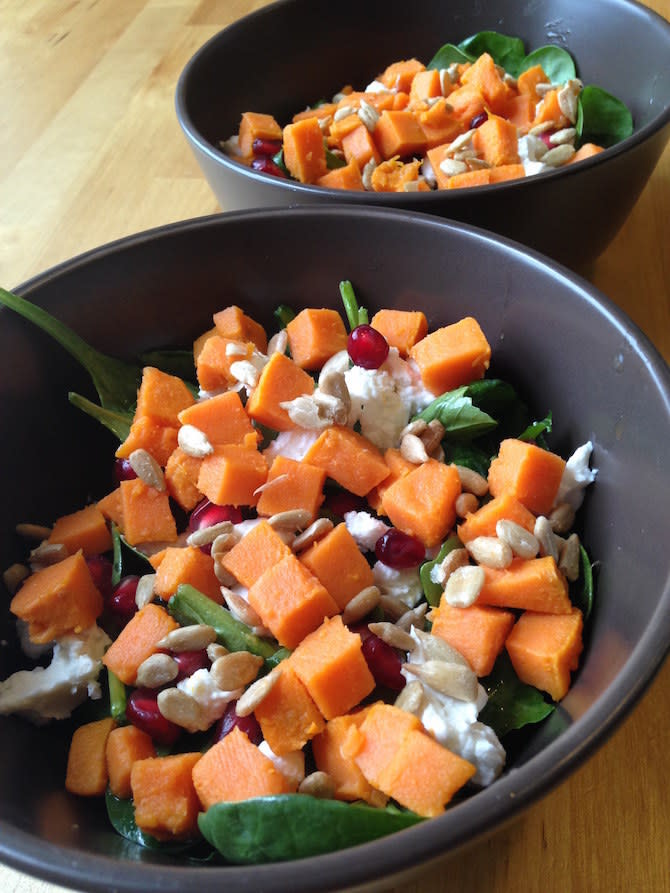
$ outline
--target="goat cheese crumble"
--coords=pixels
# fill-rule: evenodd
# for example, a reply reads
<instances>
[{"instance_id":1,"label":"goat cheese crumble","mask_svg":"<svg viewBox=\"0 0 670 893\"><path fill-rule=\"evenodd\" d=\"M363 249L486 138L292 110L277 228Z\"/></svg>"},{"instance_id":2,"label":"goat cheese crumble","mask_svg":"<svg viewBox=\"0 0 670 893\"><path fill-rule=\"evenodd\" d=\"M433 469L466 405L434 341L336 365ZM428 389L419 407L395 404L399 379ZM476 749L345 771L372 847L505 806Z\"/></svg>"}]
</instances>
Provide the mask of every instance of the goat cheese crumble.
<instances>
[{"instance_id":1,"label":"goat cheese crumble","mask_svg":"<svg viewBox=\"0 0 670 893\"><path fill-rule=\"evenodd\" d=\"M592 442L588 441L576 449L567 461L559 487L555 502L556 505L567 502L576 511L581 505L583 501L585 488L595 480L598 471L589 467L593 446Z\"/></svg>"}]
</instances>

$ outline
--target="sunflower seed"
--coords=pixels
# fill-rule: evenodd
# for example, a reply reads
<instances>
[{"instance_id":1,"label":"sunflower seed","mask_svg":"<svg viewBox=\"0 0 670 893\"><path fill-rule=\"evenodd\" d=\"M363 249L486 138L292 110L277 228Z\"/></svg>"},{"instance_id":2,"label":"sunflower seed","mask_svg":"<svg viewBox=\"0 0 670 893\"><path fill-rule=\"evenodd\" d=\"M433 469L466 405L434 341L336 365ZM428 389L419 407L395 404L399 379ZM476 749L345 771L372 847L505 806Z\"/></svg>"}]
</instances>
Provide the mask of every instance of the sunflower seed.
<instances>
[{"instance_id":1,"label":"sunflower seed","mask_svg":"<svg viewBox=\"0 0 670 893\"><path fill-rule=\"evenodd\" d=\"M554 84L547 82L543 82L536 84L535 89L536 94L541 97L545 96L549 92L555 88Z\"/></svg>"},{"instance_id":2,"label":"sunflower seed","mask_svg":"<svg viewBox=\"0 0 670 893\"><path fill-rule=\"evenodd\" d=\"M284 354L288 345L288 334L285 328L284 328L271 337L268 343L267 352L268 357L276 353Z\"/></svg>"},{"instance_id":3,"label":"sunflower seed","mask_svg":"<svg viewBox=\"0 0 670 893\"><path fill-rule=\"evenodd\" d=\"M421 464L427 462L430 458L427 453L422 440L416 434L406 434L402 439L400 445L400 450L402 457L413 464Z\"/></svg>"},{"instance_id":4,"label":"sunflower seed","mask_svg":"<svg viewBox=\"0 0 670 893\"><path fill-rule=\"evenodd\" d=\"M580 543L578 535L573 533L566 540L561 549L559 563L559 567L569 582L575 582L579 576L580 554Z\"/></svg>"},{"instance_id":5,"label":"sunflower seed","mask_svg":"<svg viewBox=\"0 0 670 893\"><path fill-rule=\"evenodd\" d=\"M272 527L276 529L285 529L293 531L299 530L302 531L310 524L312 516L310 512L304 509L293 509L284 511L271 516L267 519L267 523Z\"/></svg>"},{"instance_id":6,"label":"sunflower seed","mask_svg":"<svg viewBox=\"0 0 670 893\"><path fill-rule=\"evenodd\" d=\"M543 163L553 167L561 166L570 160L575 154L575 148L570 144L565 143L557 146L547 151L542 157Z\"/></svg>"},{"instance_id":7,"label":"sunflower seed","mask_svg":"<svg viewBox=\"0 0 670 893\"><path fill-rule=\"evenodd\" d=\"M551 556L558 563L558 550L553 530L550 523L545 516L540 516L536 519L533 532L539 543L539 548L541 556Z\"/></svg>"},{"instance_id":8,"label":"sunflower seed","mask_svg":"<svg viewBox=\"0 0 670 893\"><path fill-rule=\"evenodd\" d=\"M409 633L394 624L385 621L368 624L368 629L379 638L387 644L394 648L409 652L415 651L416 643Z\"/></svg>"},{"instance_id":9,"label":"sunflower seed","mask_svg":"<svg viewBox=\"0 0 670 893\"><path fill-rule=\"evenodd\" d=\"M529 132L528 130L529 135L535 136L539 136L539 135L555 128L556 122L552 120L546 120L530 128Z\"/></svg>"},{"instance_id":10,"label":"sunflower seed","mask_svg":"<svg viewBox=\"0 0 670 893\"><path fill-rule=\"evenodd\" d=\"M321 430L330 426L334 423L332 417L323 411L323 406L320 407L312 395L303 395L297 397L290 401L284 401L280 402L279 406L286 411L289 417L294 424L303 428Z\"/></svg>"},{"instance_id":11,"label":"sunflower seed","mask_svg":"<svg viewBox=\"0 0 670 893\"><path fill-rule=\"evenodd\" d=\"M427 430L428 426L425 420L419 418L408 423L400 433L400 437L401 441L405 435L412 434L420 437L423 432Z\"/></svg>"},{"instance_id":12,"label":"sunflower seed","mask_svg":"<svg viewBox=\"0 0 670 893\"><path fill-rule=\"evenodd\" d=\"M487 479L475 471L465 466L459 465L454 465L459 477L462 490L473 494L478 497L482 497L488 493L488 483Z\"/></svg>"},{"instance_id":13,"label":"sunflower seed","mask_svg":"<svg viewBox=\"0 0 670 893\"><path fill-rule=\"evenodd\" d=\"M379 605L383 610L385 616L390 618L393 622L397 622L407 611L407 604L400 599L391 595L382 595L379 599ZM347 621L343 611L343 620L345 623L353 621Z\"/></svg>"},{"instance_id":14,"label":"sunflower seed","mask_svg":"<svg viewBox=\"0 0 670 893\"><path fill-rule=\"evenodd\" d=\"M445 428L439 420L435 419L430 421L426 428L419 436L424 446L426 453L430 456L440 444L445 434Z\"/></svg>"},{"instance_id":15,"label":"sunflower seed","mask_svg":"<svg viewBox=\"0 0 670 893\"><path fill-rule=\"evenodd\" d=\"M225 587L221 587L222 595L231 613L250 627L257 627L262 625L261 619L257 613L245 599L237 593Z\"/></svg>"},{"instance_id":16,"label":"sunflower seed","mask_svg":"<svg viewBox=\"0 0 670 893\"><path fill-rule=\"evenodd\" d=\"M58 563L66 559L69 553L66 547L62 544L43 542L29 553L29 563L33 572L37 571Z\"/></svg>"},{"instance_id":17,"label":"sunflower seed","mask_svg":"<svg viewBox=\"0 0 670 893\"><path fill-rule=\"evenodd\" d=\"M185 424L180 427L178 433L178 444L182 451L188 455L197 458L202 458L213 453L214 449L212 445L204 432L192 425Z\"/></svg>"},{"instance_id":18,"label":"sunflower seed","mask_svg":"<svg viewBox=\"0 0 670 893\"><path fill-rule=\"evenodd\" d=\"M254 364L247 360L242 360L231 363L229 369L230 373L235 380L250 388L255 388L258 383L260 375L259 371Z\"/></svg>"},{"instance_id":19,"label":"sunflower seed","mask_svg":"<svg viewBox=\"0 0 670 893\"><path fill-rule=\"evenodd\" d=\"M301 782L298 787L298 793L312 796L321 799L333 799L336 789L336 785L334 779L328 773L321 771L315 771L306 776Z\"/></svg>"},{"instance_id":20,"label":"sunflower seed","mask_svg":"<svg viewBox=\"0 0 670 893\"><path fill-rule=\"evenodd\" d=\"M450 576L457 568L465 566L469 564L469 558L466 548L456 548L449 552L442 561L432 567L430 574L430 578L432 582L445 586Z\"/></svg>"},{"instance_id":21,"label":"sunflower seed","mask_svg":"<svg viewBox=\"0 0 670 893\"><path fill-rule=\"evenodd\" d=\"M221 535L233 533L234 529L232 522L228 521L221 521L209 527L202 528L195 531L188 536L186 541L188 546L199 547L213 543Z\"/></svg>"},{"instance_id":22,"label":"sunflower seed","mask_svg":"<svg viewBox=\"0 0 670 893\"><path fill-rule=\"evenodd\" d=\"M380 117L379 113L375 107L365 100L361 99L359 108L357 112L359 118L366 127L371 134L375 129Z\"/></svg>"},{"instance_id":23,"label":"sunflower seed","mask_svg":"<svg viewBox=\"0 0 670 893\"><path fill-rule=\"evenodd\" d=\"M425 684L439 692L462 701L475 701L478 693L478 682L475 673L467 667L453 663L449 663L439 660L429 660L422 664L405 663L403 669L416 676Z\"/></svg>"},{"instance_id":24,"label":"sunflower seed","mask_svg":"<svg viewBox=\"0 0 670 893\"><path fill-rule=\"evenodd\" d=\"M374 158L370 158L364 167L361 176L363 185L366 191L372 191L372 175L377 166L377 164Z\"/></svg>"},{"instance_id":25,"label":"sunflower seed","mask_svg":"<svg viewBox=\"0 0 670 893\"><path fill-rule=\"evenodd\" d=\"M446 150L445 155L452 155L471 143L473 137L476 131L475 129L471 129L460 135L453 140Z\"/></svg>"},{"instance_id":26,"label":"sunflower seed","mask_svg":"<svg viewBox=\"0 0 670 893\"><path fill-rule=\"evenodd\" d=\"M513 559L513 553L511 547L505 542L496 537L486 536L479 536L466 543L466 548L472 557L481 565L488 567L502 569L508 567L511 563Z\"/></svg>"},{"instance_id":27,"label":"sunflower seed","mask_svg":"<svg viewBox=\"0 0 670 893\"><path fill-rule=\"evenodd\" d=\"M417 628L422 628L424 618L428 609L428 604L424 602L406 611L401 616L395 623L399 628L408 632L413 626Z\"/></svg>"},{"instance_id":28,"label":"sunflower seed","mask_svg":"<svg viewBox=\"0 0 670 893\"><path fill-rule=\"evenodd\" d=\"M507 72L502 75L503 82L508 85L515 88L517 87L517 79Z\"/></svg>"},{"instance_id":29,"label":"sunflower seed","mask_svg":"<svg viewBox=\"0 0 670 893\"><path fill-rule=\"evenodd\" d=\"M182 690L172 687L159 692L157 699L158 709L162 716L175 724L185 728L197 727L201 724L203 716L202 709L197 700Z\"/></svg>"},{"instance_id":30,"label":"sunflower seed","mask_svg":"<svg viewBox=\"0 0 670 893\"><path fill-rule=\"evenodd\" d=\"M223 587L230 587L237 584L237 579L224 567L220 560L220 556L216 556L214 560L214 571L218 581Z\"/></svg>"},{"instance_id":31,"label":"sunflower seed","mask_svg":"<svg viewBox=\"0 0 670 893\"><path fill-rule=\"evenodd\" d=\"M557 97L559 107L563 115L573 124L576 122L577 112L577 100L582 88L582 82L578 79L569 79L559 91Z\"/></svg>"},{"instance_id":32,"label":"sunflower seed","mask_svg":"<svg viewBox=\"0 0 670 893\"><path fill-rule=\"evenodd\" d=\"M246 357L248 353L248 348L246 343L240 342L232 341L227 343L225 349L225 355L229 357L232 356L239 356Z\"/></svg>"},{"instance_id":33,"label":"sunflower seed","mask_svg":"<svg viewBox=\"0 0 670 893\"><path fill-rule=\"evenodd\" d=\"M150 453L143 449L137 449L132 452L128 458L129 463L136 474L144 483L160 492L164 492L166 488L163 472L160 466Z\"/></svg>"},{"instance_id":34,"label":"sunflower seed","mask_svg":"<svg viewBox=\"0 0 670 893\"><path fill-rule=\"evenodd\" d=\"M18 563L14 563L3 572L3 583L11 595L15 594L19 587L21 582L30 575L30 569L24 565Z\"/></svg>"},{"instance_id":35,"label":"sunflower seed","mask_svg":"<svg viewBox=\"0 0 670 893\"><path fill-rule=\"evenodd\" d=\"M157 647L167 649L177 653L188 651L198 651L203 650L216 641L217 634L214 628L206 624L194 624L172 630L157 643Z\"/></svg>"},{"instance_id":36,"label":"sunflower seed","mask_svg":"<svg viewBox=\"0 0 670 893\"><path fill-rule=\"evenodd\" d=\"M230 653L226 647L216 642L214 642L207 646L206 652L208 658L212 664L218 659Z\"/></svg>"},{"instance_id":37,"label":"sunflower seed","mask_svg":"<svg viewBox=\"0 0 670 893\"><path fill-rule=\"evenodd\" d=\"M246 651L240 651L230 653L217 659L212 665L210 672L218 687L224 691L232 691L245 686L255 680L261 667L264 663L263 658Z\"/></svg>"},{"instance_id":38,"label":"sunflower seed","mask_svg":"<svg viewBox=\"0 0 670 893\"><path fill-rule=\"evenodd\" d=\"M345 624L351 624L361 619L371 612L380 602L381 598L380 591L377 586L372 585L363 589L350 600L345 607L342 613L342 619Z\"/></svg>"},{"instance_id":39,"label":"sunflower seed","mask_svg":"<svg viewBox=\"0 0 670 893\"><path fill-rule=\"evenodd\" d=\"M575 519L575 511L569 503L565 502L556 506L551 512L548 519L555 534L566 534L573 526Z\"/></svg>"},{"instance_id":40,"label":"sunflower seed","mask_svg":"<svg viewBox=\"0 0 670 893\"><path fill-rule=\"evenodd\" d=\"M412 682L408 682L401 691L394 702L394 706L409 713L416 715L421 711L425 698L423 686L419 680L415 678Z\"/></svg>"},{"instance_id":41,"label":"sunflower seed","mask_svg":"<svg viewBox=\"0 0 670 893\"><path fill-rule=\"evenodd\" d=\"M440 162L439 167L444 174L449 177L458 175L466 172L468 168L466 163L464 161L448 157L446 157Z\"/></svg>"},{"instance_id":42,"label":"sunflower seed","mask_svg":"<svg viewBox=\"0 0 670 893\"><path fill-rule=\"evenodd\" d=\"M253 492L254 496L260 495L268 489L273 487L277 483L288 479L288 473L283 473L278 475L274 479L268 480L263 484L256 488Z\"/></svg>"},{"instance_id":43,"label":"sunflower seed","mask_svg":"<svg viewBox=\"0 0 670 893\"><path fill-rule=\"evenodd\" d=\"M243 717L251 714L261 702L265 699L276 683L279 677L281 671L278 666L265 676L259 679L250 686L238 700L236 704L235 710L238 716Z\"/></svg>"},{"instance_id":44,"label":"sunflower seed","mask_svg":"<svg viewBox=\"0 0 670 893\"><path fill-rule=\"evenodd\" d=\"M142 662L138 668L135 683L138 687L145 687L155 689L174 681L179 673L179 665L171 656L161 653L157 653L151 655Z\"/></svg>"},{"instance_id":45,"label":"sunflower seed","mask_svg":"<svg viewBox=\"0 0 670 893\"><path fill-rule=\"evenodd\" d=\"M343 119L350 115L355 114L356 110L351 106L345 105L336 110L333 116L334 122L338 122Z\"/></svg>"},{"instance_id":46,"label":"sunflower seed","mask_svg":"<svg viewBox=\"0 0 670 893\"><path fill-rule=\"evenodd\" d=\"M526 559L534 558L538 553L540 547L539 542L536 537L522 526L512 521L505 519L501 519L496 524L496 533L499 539L507 544L518 557Z\"/></svg>"},{"instance_id":47,"label":"sunflower seed","mask_svg":"<svg viewBox=\"0 0 670 893\"><path fill-rule=\"evenodd\" d=\"M350 368L350 359L347 350L344 349L332 355L324 364L319 375L318 385L321 386L321 380L333 373L338 373L343 375Z\"/></svg>"},{"instance_id":48,"label":"sunflower seed","mask_svg":"<svg viewBox=\"0 0 670 893\"><path fill-rule=\"evenodd\" d=\"M563 128L549 135L549 141L553 147L567 143L573 144L576 136L576 129L572 126L567 128Z\"/></svg>"},{"instance_id":49,"label":"sunflower seed","mask_svg":"<svg viewBox=\"0 0 670 893\"><path fill-rule=\"evenodd\" d=\"M454 607L469 607L477 600L485 581L484 569L478 566L468 565L456 569L450 576L446 584L444 594L445 602Z\"/></svg>"},{"instance_id":50,"label":"sunflower seed","mask_svg":"<svg viewBox=\"0 0 670 893\"><path fill-rule=\"evenodd\" d=\"M294 539L292 545L294 552L301 552L310 546L315 542L321 539L334 528L333 522L327 518L318 518L301 534Z\"/></svg>"},{"instance_id":51,"label":"sunflower seed","mask_svg":"<svg viewBox=\"0 0 670 893\"><path fill-rule=\"evenodd\" d=\"M318 119L318 123L320 128L322 132L327 132L333 122L333 115L328 114L323 117Z\"/></svg>"},{"instance_id":52,"label":"sunflower seed","mask_svg":"<svg viewBox=\"0 0 670 893\"><path fill-rule=\"evenodd\" d=\"M488 169L492 167L492 165L484 159L477 157L472 157L467 160L467 165L469 170L481 170Z\"/></svg>"},{"instance_id":53,"label":"sunflower seed","mask_svg":"<svg viewBox=\"0 0 670 893\"><path fill-rule=\"evenodd\" d=\"M154 595L154 588L156 580L156 573L151 574L146 574L140 577L138 581L135 596L135 601L138 611L153 601Z\"/></svg>"},{"instance_id":54,"label":"sunflower seed","mask_svg":"<svg viewBox=\"0 0 670 893\"><path fill-rule=\"evenodd\" d=\"M462 493L455 499L454 508L458 517L460 518L464 518L469 514L476 512L479 507L479 502L476 496L471 493Z\"/></svg>"},{"instance_id":55,"label":"sunflower seed","mask_svg":"<svg viewBox=\"0 0 670 893\"><path fill-rule=\"evenodd\" d=\"M18 535L26 539L31 539L40 542L43 540L48 539L52 532L52 527L25 522L16 524L15 530Z\"/></svg>"},{"instance_id":56,"label":"sunflower seed","mask_svg":"<svg viewBox=\"0 0 670 893\"><path fill-rule=\"evenodd\" d=\"M448 66L447 71L449 78L451 83L457 83L459 76L459 63L453 62Z\"/></svg>"},{"instance_id":57,"label":"sunflower seed","mask_svg":"<svg viewBox=\"0 0 670 893\"><path fill-rule=\"evenodd\" d=\"M231 522L220 522L223 524L231 524L231 529L218 533L212 542L211 554L214 559L220 558L229 552L240 540L240 534L235 530Z\"/></svg>"},{"instance_id":58,"label":"sunflower seed","mask_svg":"<svg viewBox=\"0 0 670 893\"><path fill-rule=\"evenodd\" d=\"M470 664L463 655L442 638L431 633L416 629L414 629L414 635L418 640L423 650L423 654L427 660L441 661L448 663L456 664L471 669Z\"/></svg>"}]
</instances>

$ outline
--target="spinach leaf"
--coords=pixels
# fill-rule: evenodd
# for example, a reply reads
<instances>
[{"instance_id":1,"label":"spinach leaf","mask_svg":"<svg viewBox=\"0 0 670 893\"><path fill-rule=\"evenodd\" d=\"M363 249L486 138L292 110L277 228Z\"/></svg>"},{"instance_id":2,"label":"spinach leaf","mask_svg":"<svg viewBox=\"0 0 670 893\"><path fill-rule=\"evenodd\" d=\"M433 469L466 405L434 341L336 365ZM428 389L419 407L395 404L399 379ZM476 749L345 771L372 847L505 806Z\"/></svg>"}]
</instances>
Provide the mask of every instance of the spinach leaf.
<instances>
[{"instance_id":1,"label":"spinach leaf","mask_svg":"<svg viewBox=\"0 0 670 893\"><path fill-rule=\"evenodd\" d=\"M328 170L337 169L346 166L347 162L343 157L326 148L325 152L326 164Z\"/></svg>"},{"instance_id":2,"label":"spinach leaf","mask_svg":"<svg viewBox=\"0 0 670 893\"><path fill-rule=\"evenodd\" d=\"M580 144L591 142L607 148L630 136L633 131L633 123L631 111L619 100L600 87L588 85L583 88L578 97L576 126L578 143Z\"/></svg>"},{"instance_id":3,"label":"spinach leaf","mask_svg":"<svg viewBox=\"0 0 670 893\"><path fill-rule=\"evenodd\" d=\"M287 177L290 177L290 173L287 168L284 159L284 152L283 147L271 158L274 162Z\"/></svg>"},{"instance_id":4,"label":"spinach leaf","mask_svg":"<svg viewBox=\"0 0 670 893\"><path fill-rule=\"evenodd\" d=\"M421 582L424 594L429 605L435 607L438 605L443 591L443 585L433 582L430 576L433 567L441 563L446 556L452 551L463 546L457 536L452 536L443 543L436 557L432 560L424 562L421 566L419 572Z\"/></svg>"},{"instance_id":5,"label":"spinach leaf","mask_svg":"<svg viewBox=\"0 0 670 893\"><path fill-rule=\"evenodd\" d=\"M280 324L281 328L285 328L289 322L290 322L296 317L295 311L287 305L281 304L274 311L274 315Z\"/></svg>"},{"instance_id":6,"label":"spinach leaf","mask_svg":"<svg viewBox=\"0 0 670 893\"><path fill-rule=\"evenodd\" d=\"M161 841L145 833L139 829L135 821L133 801L118 798L108 789L105 796L105 803L109 819L115 831L121 836L130 841L146 848L163 852L176 854L185 852L192 848L199 841L184 841L176 842Z\"/></svg>"},{"instance_id":7,"label":"spinach leaf","mask_svg":"<svg viewBox=\"0 0 670 893\"><path fill-rule=\"evenodd\" d=\"M474 405L497 420L499 429L497 433L498 441L508 436L514 436L527 425L529 418L527 406L519 397L512 385L502 379L482 379L470 384L467 388L466 393L472 400Z\"/></svg>"},{"instance_id":8,"label":"spinach leaf","mask_svg":"<svg viewBox=\"0 0 670 893\"><path fill-rule=\"evenodd\" d=\"M413 813L379 809L365 805L349 804L335 800L326 800L298 794L288 794L233 802L219 802L199 816L198 824L203 835L229 862L240 864L263 863L296 859L327 853L370 841L421 822L422 818Z\"/></svg>"},{"instance_id":9,"label":"spinach leaf","mask_svg":"<svg viewBox=\"0 0 670 893\"><path fill-rule=\"evenodd\" d=\"M540 721L547 717L556 707L552 704L547 702L539 690L520 681L515 672L508 656L504 651L498 658L490 675L481 681L489 696L489 700L479 715L479 721L492 727L500 739L509 732Z\"/></svg>"},{"instance_id":10,"label":"spinach leaf","mask_svg":"<svg viewBox=\"0 0 670 893\"><path fill-rule=\"evenodd\" d=\"M573 604L582 611L584 622L588 619L591 613L593 605L594 592L593 566L585 548L580 545L580 557L581 573L577 582L570 587L570 597Z\"/></svg>"},{"instance_id":11,"label":"spinach leaf","mask_svg":"<svg viewBox=\"0 0 670 893\"><path fill-rule=\"evenodd\" d=\"M128 437L133 417L133 411L121 412L99 406L86 398L74 392L68 392L68 399L72 404L105 426L122 441Z\"/></svg>"},{"instance_id":12,"label":"spinach leaf","mask_svg":"<svg viewBox=\"0 0 670 893\"><path fill-rule=\"evenodd\" d=\"M116 525L112 522L111 529L113 553L112 564L112 585L116 585L122 577L134 573L141 575L155 572L146 555L129 544L120 532Z\"/></svg>"},{"instance_id":13,"label":"spinach leaf","mask_svg":"<svg viewBox=\"0 0 670 893\"><path fill-rule=\"evenodd\" d=\"M139 358L143 366L152 366L166 373L182 379L188 388L197 396L199 391L194 383L196 379L193 350L164 349L145 352Z\"/></svg>"},{"instance_id":14,"label":"spinach leaf","mask_svg":"<svg viewBox=\"0 0 670 893\"><path fill-rule=\"evenodd\" d=\"M439 49L427 65L427 69L445 69L454 63L474 62L474 58L464 52L463 50L451 43L446 43Z\"/></svg>"},{"instance_id":15,"label":"spinach leaf","mask_svg":"<svg viewBox=\"0 0 670 893\"><path fill-rule=\"evenodd\" d=\"M474 59L484 53L489 53L496 64L502 66L510 75L517 76L520 72L522 63L525 57L525 48L521 39L504 35L494 31L482 31L465 39L458 44L459 49Z\"/></svg>"},{"instance_id":16,"label":"spinach leaf","mask_svg":"<svg viewBox=\"0 0 670 893\"><path fill-rule=\"evenodd\" d=\"M552 414L550 410L543 420L534 422L525 429L517 438L525 442L542 440L545 433L550 434L552 430Z\"/></svg>"},{"instance_id":17,"label":"spinach leaf","mask_svg":"<svg viewBox=\"0 0 670 893\"><path fill-rule=\"evenodd\" d=\"M213 627L217 633L217 640L231 651L247 650L264 658L266 667L271 669L289 656L290 652L286 649L279 646L274 640L262 638L253 634L248 626L235 618L226 608L217 604L189 584L181 584L168 603L168 610L181 625L205 624Z\"/></svg>"},{"instance_id":18,"label":"spinach leaf","mask_svg":"<svg viewBox=\"0 0 670 893\"><path fill-rule=\"evenodd\" d=\"M339 287L349 325L352 330L358 326L369 322L367 310L359 305L350 280L344 280L340 282Z\"/></svg>"},{"instance_id":19,"label":"spinach leaf","mask_svg":"<svg viewBox=\"0 0 670 893\"><path fill-rule=\"evenodd\" d=\"M490 453L472 444L448 443L444 442L443 446L445 450L445 462L451 463L469 468L484 477L488 477L488 471L491 459Z\"/></svg>"},{"instance_id":20,"label":"spinach leaf","mask_svg":"<svg viewBox=\"0 0 670 893\"><path fill-rule=\"evenodd\" d=\"M444 427L447 436L467 440L475 438L491 430L497 426L497 421L473 404L473 400L468 394L469 386L464 386L439 396L414 418L429 422L437 418Z\"/></svg>"},{"instance_id":21,"label":"spinach leaf","mask_svg":"<svg viewBox=\"0 0 670 893\"><path fill-rule=\"evenodd\" d=\"M547 45L534 50L523 59L519 74L536 65L540 65L552 84L562 84L568 80L576 77L576 70L573 58L567 51L560 47L552 45Z\"/></svg>"}]
</instances>

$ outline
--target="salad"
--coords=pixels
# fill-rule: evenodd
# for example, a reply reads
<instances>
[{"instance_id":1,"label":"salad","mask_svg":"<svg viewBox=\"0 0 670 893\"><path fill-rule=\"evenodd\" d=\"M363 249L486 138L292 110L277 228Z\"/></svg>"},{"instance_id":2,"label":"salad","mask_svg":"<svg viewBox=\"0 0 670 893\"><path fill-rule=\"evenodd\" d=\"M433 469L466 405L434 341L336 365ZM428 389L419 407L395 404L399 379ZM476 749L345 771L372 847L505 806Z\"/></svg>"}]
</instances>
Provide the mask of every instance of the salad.
<instances>
[{"instance_id":1,"label":"salad","mask_svg":"<svg viewBox=\"0 0 670 893\"><path fill-rule=\"evenodd\" d=\"M249 110L242 115L238 133L220 144L232 158L262 172L328 188L380 192L422 192L487 185L534 175L584 160L632 134L632 116L624 104L598 86L582 84L570 54L560 46L544 46L526 55L522 40L486 30L455 44L444 44L427 64L415 58L393 62L360 92L348 84L332 97L296 113L283 129L272 115Z\"/></svg>"},{"instance_id":2,"label":"salad","mask_svg":"<svg viewBox=\"0 0 670 893\"><path fill-rule=\"evenodd\" d=\"M21 522L17 528L35 547L3 575L24 647L33 657L51 653L48 665L17 672L0 683L0 713L17 713L35 721L75 719L64 784L72 795L103 798L114 829L138 845L179 854L192 861L262 862L300 858L368 841L444 813L448 805L494 782L506 766L505 736L547 717L567 692L580 655L592 598L591 562L573 527L584 489L596 476L589 466L591 443L584 444L566 461L547 447L552 415L535 422L511 385L488 375L491 345L471 316L431 331L422 311L381 309L370 319L346 280L340 286L346 317L329 308L277 309L278 331L272 335L235 305L221 309L190 352L152 352L149 364L135 366L101 355L43 310L4 290L0 301L48 331L88 369L99 393L100 406L74 393L69 399L117 434L115 489L46 528Z\"/></svg>"}]
</instances>

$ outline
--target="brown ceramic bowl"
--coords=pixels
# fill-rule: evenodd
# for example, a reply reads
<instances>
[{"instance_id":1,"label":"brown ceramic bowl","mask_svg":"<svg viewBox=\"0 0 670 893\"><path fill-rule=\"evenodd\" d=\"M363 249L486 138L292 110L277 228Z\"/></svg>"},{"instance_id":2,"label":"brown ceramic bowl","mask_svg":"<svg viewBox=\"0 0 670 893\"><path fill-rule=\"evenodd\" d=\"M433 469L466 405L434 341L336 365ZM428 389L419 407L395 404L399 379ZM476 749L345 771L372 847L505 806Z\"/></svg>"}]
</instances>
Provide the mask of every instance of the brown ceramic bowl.
<instances>
[{"instance_id":1,"label":"brown ceramic bowl","mask_svg":"<svg viewBox=\"0 0 670 893\"><path fill-rule=\"evenodd\" d=\"M670 23L632 0L538 0L531 4L508 0L483 3L436 0L388 0L382 12L376 4L347 0L281 0L232 24L206 43L189 62L180 78L176 98L178 118L202 171L224 210L339 202L394 207L433 214L470 223L509 236L583 271L603 251L625 220L655 166L670 135ZM300 184L256 172L224 155L218 142L237 132L243 111L271 112L283 126L294 113L350 83L360 90L392 61L415 56L426 63L444 42L456 42L487 28L522 38L528 51L552 42L571 51L584 84L596 84L623 100L633 113L634 135L584 163L516 181L474 188L426 193L389 194L350 192Z\"/></svg>"},{"instance_id":2,"label":"brown ceramic bowl","mask_svg":"<svg viewBox=\"0 0 670 893\"><path fill-rule=\"evenodd\" d=\"M211 893L222 890L302 893L375 888L408 879L417 866L435 861L499 827L575 770L605 739L640 698L670 645L670 567L668 515L658 497L670 488L667 448L670 437L670 371L648 341L622 313L586 283L535 254L484 232L432 218L377 208L319 208L239 213L167 226L93 251L27 282L18 291L58 317L101 350L127 358L154 347L185 346L211 325L211 313L232 302L270 326L276 305L341 307L337 283L349 277L366 307L424 308L432 328L472 313L479 320L493 347L492 372L510 380L539 414L551 408L556 423L551 446L566 456L578 444L592 439L598 477L584 504L582 536L601 569L583 659L571 691L548 721L532 729L499 781L426 823L372 843L295 863L240 867L186 866L121 839L109 827L102 802L68 796L63 787L70 724L36 727L17 717L0 717L0 859L22 870L83 891ZM22 519L45 523L109 491L114 439L66 401L69 389L93 396L86 376L56 343L6 309L0 310L0 467L3 497L0 503L0 568L23 556L13 526ZM5 591L0 600L0 678L6 678L21 662Z\"/></svg>"}]
</instances>

